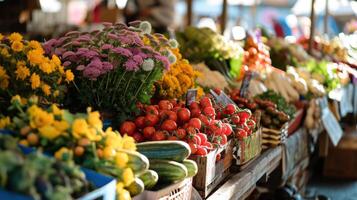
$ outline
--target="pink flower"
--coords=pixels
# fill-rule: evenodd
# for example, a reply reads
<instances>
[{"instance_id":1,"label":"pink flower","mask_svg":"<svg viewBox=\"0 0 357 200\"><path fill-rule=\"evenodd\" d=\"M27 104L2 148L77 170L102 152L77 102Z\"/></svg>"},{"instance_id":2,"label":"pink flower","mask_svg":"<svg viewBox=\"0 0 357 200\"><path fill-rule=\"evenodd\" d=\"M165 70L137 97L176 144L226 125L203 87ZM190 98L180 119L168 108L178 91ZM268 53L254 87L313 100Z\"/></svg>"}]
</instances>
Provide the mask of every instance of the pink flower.
<instances>
[{"instance_id":1,"label":"pink flower","mask_svg":"<svg viewBox=\"0 0 357 200\"><path fill-rule=\"evenodd\" d=\"M135 55L131 58L139 65L141 65L143 62L143 58L142 57L138 55Z\"/></svg>"},{"instance_id":2,"label":"pink flower","mask_svg":"<svg viewBox=\"0 0 357 200\"><path fill-rule=\"evenodd\" d=\"M62 57L63 59L69 57L69 56L73 56L76 54L72 51L68 51L64 53L63 53Z\"/></svg>"},{"instance_id":3,"label":"pink flower","mask_svg":"<svg viewBox=\"0 0 357 200\"><path fill-rule=\"evenodd\" d=\"M115 53L128 57L132 56L132 53L127 49L120 47L116 47L118 48L114 48L111 50Z\"/></svg>"},{"instance_id":4,"label":"pink flower","mask_svg":"<svg viewBox=\"0 0 357 200\"><path fill-rule=\"evenodd\" d=\"M113 45L109 44L105 44L103 45L102 45L101 49L104 50L113 49Z\"/></svg>"},{"instance_id":5,"label":"pink flower","mask_svg":"<svg viewBox=\"0 0 357 200\"><path fill-rule=\"evenodd\" d=\"M138 65L134 60L130 59L126 61L124 65L127 71L135 71L139 70L139 66Z\"/></svg>"},{"instance_id":6,"label":"pink flower","mask_svg":"<svg viewBox=\"0 0 357 200\"><path fill-rule=\"evenodd\" d=\"M117 35L110 33L107 34L108 38L115 40L119 40L119 37Z\"/></svg>"},{"instance_id":7,"label":"pink flower","mask_svg":"<svg viewBox=\"0 0 357 200\"><path fill-rule=\"evenodd\" d=\"M76 67L76 70L81 71L85 69L85 66L84 65L80 65Z\"/></svg>"},{"instance_id":8,"label":"pink flower","mask_svg":"<svg viewBox=\"0 0 357 200\"><path fill-rule=\"evenodd\" d=\"M64 67L66 67L70 65L72 63L69 61L65 61L63 64Z\"/></svg>"},{"instance_id":9,"label":"pink flower","mask_svg":"<svg viewBox=\"0 0 357 200\"><path fill-rule=\"evenodd\" d=\"M165 68L165 69L169 69L170 63L167 57L160 55L155 55L154 57L160 61L161 62L162 62Z\"/></svg>"},{"instance_id":10,"label":"pink flower","mask_svg":"<svg viewBox=\"0 0 357 200\"><path fill-rule=\"evenodd\" d=\"M88 78L92 80L96 80L97 77L100 76L101 73L100 72L97 68L93 67L86 67L83 72L83 76Z\"/></svg>"},{"instance_id":11,"label":"pink flower","mask_svg":"<svg viewBox=\"0 0 357 200\"><path fill-rule=\"evenodd\" d=\"M113 69L113 65L109 62L103 62L102 65L104 70L107 72Z\"/></svg>"}]
</instances>

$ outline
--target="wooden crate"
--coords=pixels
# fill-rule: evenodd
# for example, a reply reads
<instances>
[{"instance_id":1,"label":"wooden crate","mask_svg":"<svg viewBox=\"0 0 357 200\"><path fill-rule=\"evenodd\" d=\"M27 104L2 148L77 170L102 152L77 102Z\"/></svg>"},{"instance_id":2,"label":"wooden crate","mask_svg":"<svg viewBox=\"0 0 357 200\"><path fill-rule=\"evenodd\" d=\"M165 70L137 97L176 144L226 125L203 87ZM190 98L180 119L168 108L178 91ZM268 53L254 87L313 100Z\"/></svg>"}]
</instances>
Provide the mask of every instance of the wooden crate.
<instances>
[{"instance_id":1,"label":"wooden crate","mask_svg":"<svg viewBox=\"0 0 357 200\"><path fill-rule=\"evenodd\" d=\"M191 155L189 159L193 160L197 163L198 167L198 171L197 175L193 178L193 185L203 198L206 198L213 190L219 184L227 177L229 173L229 169L232 163L233 155L233 142L231 139L227 144L208 153L207 156L203 156ZM221 159L218 161L216 161L217 154L221 154Z\"/></svg>"},{"instance_id":2,"label":"wooden crate","mask_svg":"<svg viewBox=\"0 0 357 200\"><path fill-rule=\"evenodd\" d=\"M249 162L259 155L261 153L262 147L262 130L260 127L256 132L252 133L249 137L245 138L242 140L236 141L234 147L234 152L235 164L239 166L243 165Z\"/></svg>"}]
</instances>

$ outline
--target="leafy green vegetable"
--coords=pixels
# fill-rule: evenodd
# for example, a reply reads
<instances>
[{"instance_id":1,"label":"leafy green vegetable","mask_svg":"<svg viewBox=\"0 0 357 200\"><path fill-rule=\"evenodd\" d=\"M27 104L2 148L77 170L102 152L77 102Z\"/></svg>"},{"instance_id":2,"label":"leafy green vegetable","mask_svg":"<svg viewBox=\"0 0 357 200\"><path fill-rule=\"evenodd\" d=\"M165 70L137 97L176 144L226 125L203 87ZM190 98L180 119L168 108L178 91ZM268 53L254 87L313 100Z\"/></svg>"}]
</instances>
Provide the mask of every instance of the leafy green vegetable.
<instances>
[{"instance_id":1,"label":"leafy green vegetable","mask_svg":"<svg viewBox=\"0 0 357 200\"><path fill-rule=\"evenodd\" d=\"M286 102L285 98L279 94L271 90L269 90L257 96L259 98L265 100L269 100L276 104L277 105L277 109L284 112L285 113L292 119L294 116L296 112L296 110L295 106L291 105L290 104Z\"/></svg>"}]
</instances>

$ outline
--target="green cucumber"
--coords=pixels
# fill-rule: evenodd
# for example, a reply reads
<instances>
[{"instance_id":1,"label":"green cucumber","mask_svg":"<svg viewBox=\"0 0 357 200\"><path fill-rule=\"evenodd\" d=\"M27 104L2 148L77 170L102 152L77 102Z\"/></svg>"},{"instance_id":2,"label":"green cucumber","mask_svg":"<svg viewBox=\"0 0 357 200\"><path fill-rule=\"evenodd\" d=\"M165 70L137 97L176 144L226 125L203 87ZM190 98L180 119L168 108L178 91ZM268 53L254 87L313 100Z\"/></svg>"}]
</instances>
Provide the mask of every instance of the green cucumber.
<instances>
[{"instance_id":1,"label":"green cucumber","mask_svg":"<svg viewBox=\"0 0 357 200\"><path fill-rule=\"evenodd\" d=\"M152 142L147 142L139 143L135 146L137 146L137 151L141 153L150 159L172 160L174 161L181 162L188 157L191 153L191 152L190 148L188 144L182 141L150 141Z\"/></svg>"},{"instance_id":2,"label":"green cucumber","mask_svg":"<svg viewBox=\"0 0 357 200\"><path fill-rule=\"evenodd\" d=\"M159 182L166 182L164 183L170 182L174 182L182 180L187 177L188 173L188 171L186 167L182 164L174 161L162 160L150 160L150 169L153 170L158 173L159 177Z\"/></svg>"},{"instance_id":3,"label":"green cucumber","mask_svg":"<svg viewBox=\"0 0 357 200\"><path fill-rule=\"evenodd\" d=\"M146 171L138 177L143 181L145 188L145 189L149 190L153 188L157 183L159 178L158 174L154 171L152 170L148 170Z\"/></svg>"},{"instance_id":4,"label":"green cucumber","mask_svg":"<svg viewBox=\"0 0 357 200\"><path fill-rule=\"evenodd\" d=\"M131 196L134 196L139 194L143 192L144 190L144 184L142 180L138 178L135 178L133 182L127 187L126 188L130 193Z\"/></svg>"},{"instance_id":5,"label":"green cucumber","mask_svg":"<svg viewBox=\"0 0 357 200\"><path fill-rule=\"evenodd\" d=\"M148 158L138 152L125 150L117 150L118 152L122 152L127 154L129 158L127 165L129 167L132 169L135 175L138 175L148 170L149 166L149 162Z\"/></svg>"},{"instance_id":6,"label":"green cucumber","mask_svg":"<svg viewBox=\"0 0 357 200\"><path fill-rule=\"evenodd\" d=\"M188 177L192 177L196 175L198 171L198 167L195 161L186 159L187 160L185 160L181 163L184 164L188 171Z\"/></svg>"}]
</instances>

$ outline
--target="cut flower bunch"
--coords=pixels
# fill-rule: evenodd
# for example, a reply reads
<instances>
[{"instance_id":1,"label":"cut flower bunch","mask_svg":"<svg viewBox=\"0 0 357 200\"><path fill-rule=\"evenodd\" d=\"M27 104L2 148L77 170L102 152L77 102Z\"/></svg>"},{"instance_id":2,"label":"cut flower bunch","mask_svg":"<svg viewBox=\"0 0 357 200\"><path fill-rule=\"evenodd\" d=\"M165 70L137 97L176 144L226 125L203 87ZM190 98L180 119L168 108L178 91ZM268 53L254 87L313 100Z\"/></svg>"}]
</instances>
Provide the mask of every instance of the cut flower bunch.
<instances>
[{"instance_id":1,"label":"cut flower bunch","mask_svg":"<svg viewBox=\"0 0 357 200\"><path fill-rule=\"evenodd\" d=\"M125 135L123 136L109 128L103 131L103 126L99 112L94 112L89 108L86 113L71 114L66 110L62 110L53 104L49 109L43 109L37 106L37 98L30 98L27 104L22 104L19 95L12 98L12 105L9 109L17 110L18 114L11 119L12 123L8 125L4 128L15 131L15 136L21 139L19 143L25 146L41 148L46 152L53 153L56 158L65 160L72 156L75 162L80 165L117 178L118 183L117 188L118 199L130 199L130 194L125 188L129 186L134 180L135 173L139 173L138 169L130 163L129 154L140 154L136 152L136 146L133 138Z\"/></svg>"},{"instance_id":2,"label":"cut flower bunch","mask_svg":"<svg viewBox=\"0 0 357 200\"><path fill-rule=\"evenodd\" d=\"M75 75L77 76L73 86L69 104L79 100L80 104L84 106L90 106L103 111L115 111L125 113L129 113L135 110L135 102L148 103L153 93L153 86L154 82L160 79L164 70L169 68L170 64L175 62L176 58L170 50L170 41L160 34L151 34L151 26L149 22L132 22L130 28L123 24L116 24L106 23L104 29L90 32L69 32L64 37L50 40L44 44L47 55L58 55L61 59L65 67L74 71Z\"/></svg>"},{"instance_id":3,"label":"cut flower bunch","mask_svg":"<svg viewBox=\"0 0 357 200\"><path fill-rule=\"evenodd\" d=\"M13 95L18 94L25 98L35 95L41 96L41 103L52 102L58 102L63 96L63 94L66 89L66 85L74 80L74 75L70 69L65 70L61 63L60 59L55 55L48 57L44 56L44 51L40 43L34 40L28 41L24 40L22 35L18 33L13 33L7 36L0 35L0 99L1 103L0 110L5 111L8 105L5 103L8 103Z\"/></svg>"}]
</instances>

